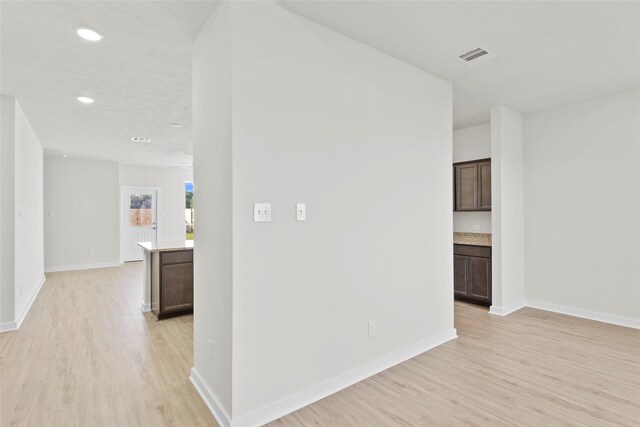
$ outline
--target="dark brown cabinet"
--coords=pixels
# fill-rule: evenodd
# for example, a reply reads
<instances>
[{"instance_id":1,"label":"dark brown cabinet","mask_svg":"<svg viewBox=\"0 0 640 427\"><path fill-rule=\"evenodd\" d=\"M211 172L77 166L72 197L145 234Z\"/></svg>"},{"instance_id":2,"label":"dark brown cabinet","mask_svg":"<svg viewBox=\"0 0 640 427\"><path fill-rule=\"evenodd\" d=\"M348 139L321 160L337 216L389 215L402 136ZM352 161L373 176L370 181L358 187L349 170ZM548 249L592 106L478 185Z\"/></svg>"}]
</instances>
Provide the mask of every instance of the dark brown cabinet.
<instances>
[{"instance_id":1,"label":"dark brown cabinet","mask_svg":"<svg viewBox=\"0 0 640 427\"><path fill-rule=\"evenodd\" d=\"M484 159L475 161L458 163L453 165L454 175L454 211L491 211L491 159Z\"/></svg>"},{"instance_id":2,"label":"dark brown cabinet","mask_svg":"<svg viewBox=\"0 0 640 427\"><path fill-rule=\"evenodd\" d=\"M466 300L484 305L491 305L492 290L491 281L491 247L454 244L454 295L456 299Z\"/></svg>"},{"instance_id":3,"label":"dark brown cabinet","mask_svg":"<svg viewBox=\"0 0 640 427\"><path fill-rule=\"evenodd\" d=\"M153 252L151 262L152 276L151 283L151 310L158 319L184 314L193 313L193 251L169 251L167 252Z\"/></svg>"},{"instance_id":4,"label":"dark brown cabinet","mask_svg":"<svg viewBox=\"0 0 640 427\"><path fill-rule=\"evenodd\" d=\"M483 211L491 211L491 163L489 159L489 161L478 162L478 210Z\"/></svg>"}]
</instances>

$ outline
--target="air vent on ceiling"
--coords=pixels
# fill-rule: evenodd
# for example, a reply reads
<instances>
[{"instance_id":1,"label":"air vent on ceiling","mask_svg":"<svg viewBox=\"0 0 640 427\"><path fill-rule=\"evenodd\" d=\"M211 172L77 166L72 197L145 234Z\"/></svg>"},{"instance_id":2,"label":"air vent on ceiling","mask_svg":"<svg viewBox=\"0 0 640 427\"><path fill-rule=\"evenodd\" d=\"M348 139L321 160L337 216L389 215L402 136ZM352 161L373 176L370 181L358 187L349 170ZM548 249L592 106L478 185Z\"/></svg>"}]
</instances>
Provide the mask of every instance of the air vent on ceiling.
<instances>
[{"instance_id":1,"label":"air vent on ceiling","mask_svg":"<svg viewBox=\"0 0 640 427\"><path fill-rule=\"evenodd\" d=\"M496 56L496 54L487 49L483 47L477 47L462 54L458 56L458 60L466 64L475 64L479 63Z\"/></svg>"},{"instance_id":2,"label":"air vent on ceiling","mask_svg":"<svg viewBox=\"0 0 640 427\"><path fill-rule=\"evenodd\" d=\"M144 142L146 143L151 142L151 138L141 137L137 137L135 136L131 138L131 141L136 142Z\"/></svg>"}]
</instances>

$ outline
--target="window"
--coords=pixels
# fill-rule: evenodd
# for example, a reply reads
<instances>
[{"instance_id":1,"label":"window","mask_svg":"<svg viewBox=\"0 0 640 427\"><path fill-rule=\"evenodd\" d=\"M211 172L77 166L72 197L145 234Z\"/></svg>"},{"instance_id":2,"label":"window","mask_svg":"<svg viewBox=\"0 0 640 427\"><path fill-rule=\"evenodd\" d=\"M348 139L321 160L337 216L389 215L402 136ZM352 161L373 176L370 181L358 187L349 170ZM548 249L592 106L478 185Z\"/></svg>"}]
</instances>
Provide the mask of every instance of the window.
<instances>
[{"instance_id":1,"label":"window","mask_svg":"<svg viewBox=\"0 0 640 427\"><path fill-rule=\"evenodd\" d=\"M186 240L193 240L194 230L194 219L193 196L193 182L185 182L185 202L186 200L185 209L186 233Z\"/></svg>"},{"instance_id":2,"label":"window","mask_svg":"<svg viewBox=\"0 0 640 427\"><path fill-rule=\"evenodd\" d=\"M130 197L130 226L135 227L143 227L152 225L152 195L148 194L132 194Z\"/></svg>"}]
</instances>

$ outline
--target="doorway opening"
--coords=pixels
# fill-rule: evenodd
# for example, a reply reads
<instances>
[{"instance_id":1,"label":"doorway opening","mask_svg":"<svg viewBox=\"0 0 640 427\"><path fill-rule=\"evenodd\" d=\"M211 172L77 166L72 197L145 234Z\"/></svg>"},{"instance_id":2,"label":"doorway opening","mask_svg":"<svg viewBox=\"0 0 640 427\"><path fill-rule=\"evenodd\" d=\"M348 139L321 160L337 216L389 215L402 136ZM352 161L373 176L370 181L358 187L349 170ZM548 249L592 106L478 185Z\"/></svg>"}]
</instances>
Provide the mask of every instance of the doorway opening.
<instances>
[{"instance_id":1,"label":"doorway opening","mask_svg":"<svg viewBox=\"0 0 640 427\"><path fill-rule=\"evenodd\" d=\"M193 182L185 182L185 215L186 231L186 235L185 240L193 240L194 236L194 219L193 190Z\"/></svg>"}]
</instances>

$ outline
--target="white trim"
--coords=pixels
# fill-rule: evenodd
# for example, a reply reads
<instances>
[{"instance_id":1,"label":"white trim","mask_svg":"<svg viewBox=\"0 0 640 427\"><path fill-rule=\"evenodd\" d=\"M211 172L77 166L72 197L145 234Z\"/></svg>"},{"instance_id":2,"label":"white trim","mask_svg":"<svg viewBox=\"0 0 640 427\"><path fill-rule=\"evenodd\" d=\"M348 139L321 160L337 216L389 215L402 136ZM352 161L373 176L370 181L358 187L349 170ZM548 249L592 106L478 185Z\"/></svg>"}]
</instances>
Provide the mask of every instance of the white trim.
<instances>
[{"instance_id":1,"label":"white trim","mask_svg":"<svg viewBox=\"0 0 640 427\"><path fill-rule=\"evenodd\" d=\"M100 268L115 267L122 265L120 262L105 262L107 263L102 263L88 264L68 266L52 267L46 267L44 271L46 273L67 271L80 270Z\"/></svg>"},{"instance_id":2,"label":"white trim","mask_svg":"<svg viewBox=\"0 0 640 427\"><path fill-rule=\"evenodd\" d=\"M554 304L532 300L527 300L526 305L531 308L558 313L591 320L601 322L638 329L640 329L640 320L627 318L603 313Z\"/></svg>"},{"instance_id":3,"label":"white trim","mask_svg":"<svg viewBox=\"0 0 640 427\"><path fill-rule=\"evenodd\" d=\"M330 395L425 352L457 337L457 331L453 328L440 333L349 371L336 376L322 383L318 384L300 392L235 419L230 419L202 378L198 376L196 369L192 368L191 380L197 390L220 425L224 427L248 427L264 425Z\"/></svg>"},{"instance_id":4,"label":"white trim","mask_svg":"<svg viewBox=\"0 0 640 427\"><path fill-rule=\"evenodd\" d=\"M28 301L24 309L16 321L0 323L0 332L6 332L15 330L19 329L27 315L31 307L35 301L47 278L43 275L41 279L34 292Z\"/></svg>"},{"instance_id":5,"label":"white trim","mask_svg":"<svg viewBox=\"0 0 640 427\"><path fill-rule=\"evenodd\" d=\"M230 417L225 409L220 403L217 397L198 373L195 367L191 367L191 374L189 378L192 384L205 403L216 420L221 427L231 427Z\"/></svg>"},{"instance_id":6,"label":"white trim","mask_svg":"<svg viewBox=\"0 0 640 427\"><path fill-rule=\"evenodd\" d=\"M492 305L489 312L492 314L502 316L506 316L516 311L517 311L526 306L526 301L522 300L504 307Z\"/></svg>"},{"instance_id":7,"label":"white trim","mask_svg":"<svg viewBox=\"0 0 640 427\"><path fill-rule=\"evenodd\" d=\"M18 327L15 321L11 321L13 322L8 322L0 323L0 333L8 332L17 330L19 328Z\"/></svg>"},{"instance_id":8,"label":"white trim","mask_svg":"<svg viewBox=\"0 0 640 427\"><path fill-rule=\"evenodd\" d=\"M524 307L528 307L541 310L582 318L590 320L622 326L636 329L640 329L640 320L627 318L623 317L566 306L538 301L532 300L523 300L505 307L501 307L492 305L490 308L490 313L495 315L506 316Z\"/></svg>"},{"instance_id":9,"label":"white trim","mask_svg":"<svg viewBox=\"0 0 640 427\"><path fill-rule=\"evenodd\" d=\"M142 312L149 312L151 309L151 305L149 304L145 304L144 300L143 302L142 300L140 306Z\"/></svg>"},{"instance_id":10,"label":"white trim","mask_svg":"<svg viewBox=\"0 0 640 427\"><path fill-rule=\"evenodd\" d=\"M39 283L36 288L19 317L16 320L17 328L19 328L26 317L31 307L35 301L47 278L43 275Z\"/></svg>"}]
</instances>

